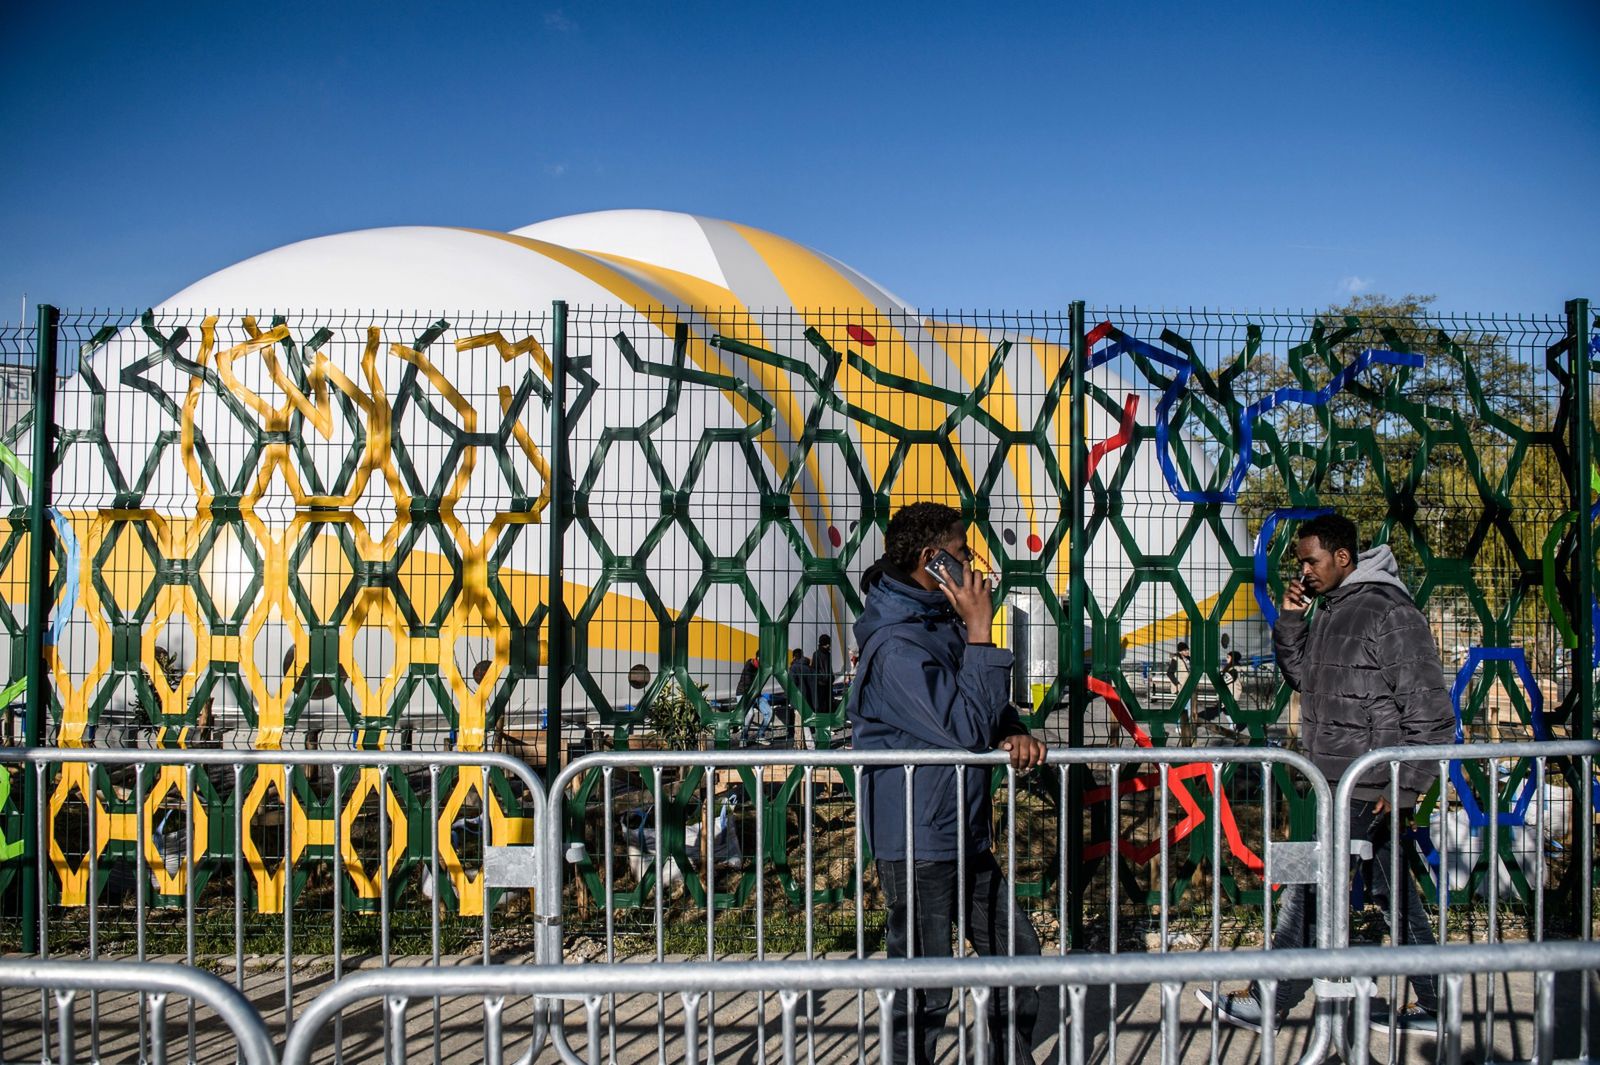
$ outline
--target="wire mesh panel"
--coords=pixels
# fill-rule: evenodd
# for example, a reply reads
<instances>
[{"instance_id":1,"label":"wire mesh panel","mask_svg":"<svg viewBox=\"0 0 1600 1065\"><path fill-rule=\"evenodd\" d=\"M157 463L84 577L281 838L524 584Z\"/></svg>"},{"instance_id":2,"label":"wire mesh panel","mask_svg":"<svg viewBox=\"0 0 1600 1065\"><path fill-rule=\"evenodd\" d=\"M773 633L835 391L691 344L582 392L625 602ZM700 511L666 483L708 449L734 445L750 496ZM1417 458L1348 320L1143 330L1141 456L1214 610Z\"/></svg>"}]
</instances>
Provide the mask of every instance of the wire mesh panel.
<instances>
[{"instance_id":1,"label":"wire mesh panel","mask_svg":"<svg viewBox=\"0 0 1600 1065\"><path fill-rule=\"evenodd\" d=\"M53 682L46 742L61 746L493 750L542 725L539 643L544 616L550 361L543 348L547 316L161 313L136 316L66 315L61 319L53 606L48 664ZM501 774L489 790L453 772L420 784L396 770L347 773L337 796L330 775L251 763L241 774L198 778L190 817L181 775L165 771L91 779L83 765L52 770L47 787L51 900L76 908L117 885L90 887L84 870L91 841L106 871L133 862L138 839L147 840L156 905L182 906L184 878L160 875L166 853L192 831L204 877L242 849L252 910L274 915L335 859L336 821L347 815L396 845L370 856L392 879L396 899L432 856L430 821L445 819L445 840L469 834L473 842L447 848L438 896L465 914L481 895L458 890L480 859L492 820L503 844L521 808ZM351 909L377 911L383 891L372 876L343 877Z\"/></svg>"},{"instance_id":2,"label":"wire mesh panel","mask_svg":"<svg viewBox=\"0 0 1600 1065\"><path fill-rule=\"evenodd\" d=\"M0 543L0 626L4 626L4 639L0 641L0 655L5 655L0 670L0 705L6 708L0 731L5 743L21 742L20 706L26 684L22 648L24 637L27 576L28 504L32 481L29 466L32 443L32 413L35 330L31 327L0 327L0 504L8 518L4 538Z\"/></svg>"},{"instance_id":3,"label":"wire mesh panel","mask_svg":"<svg viewBox=\"0 0 1600 1065\"><path fill-rule=\"evenodd\" d=\"M1088 578L1097 636L1094 687L1125 708L1119 715L1144 743L1297 742L1299 702L1274 669L1269 632L1291 565L1294 525L1333 508L1356 520L1367 543L1388 543L1434 632L1464 739L1508 740L1568 735L1577 691L1559 620L1570 595L1570 398L1562 348L1566 324L1556 317L1439 316L1415 299L1321 315L1107 312L1091 313L1091 368L1090 397L1102 410L1124 416L1119 461L1100 464L1094 477ZM1424 827L1437 801L1437 785L1417 811ZM1515 790L1520 780L1473 783ZM1115 599L1101 598L1101 588L1121 583ZM1437 860L1424 831L1423 854Z\"/></svg>"},{"instance_id":4,"label":"wire mesh panel","mask_svg":"<svg viewBox=\"0 0 1600 1065\"><path fill-rule=\"evenodd\" d=\"M1393 549L1435 632L1465 739L1565 736L1580 719L1572 650L1595 609L1576 605L1572 350L1560 319L1437 315L1420 300L1305 314L1090 312L1084 358L1088 414L1081 440L1070 433L1071 332L1066 316L825 309L575 307L553 316L320 313L69 315L61 320L48 742L60 745L498 749L551 772L576 754L609 746L843 745L862 574L881 553L884 523L905 502L933 499L959 508L997 589L996 641L1014 651L1012 698L1048 742L1116 746L1295 744L1299 706L1272 663L1270 628L1296 523L1336 506ZM254 849L255 905L270 913L286 875L268 824L307 824L289 860L327 858L325 822L341 807L388 825L374 788L329 799L326 779L250 767L241 794L199 786L205 847ZM1119 888L1141 908L1210 904L1190 875L1206 866L1205 822L1225 804L1267 803L1260 784L1195 762L1153 789L1140 773L1122 779L1132 807L1162 795L1186 811L1159 844L1182 852L1172 885L1148 870L1153 850L1117 860ZM152 838L187 824L173 780L93 781L52 775L46 828L56 901L82 906L88 826L103 802L153 816ZM0 493L11 510L0 574L7 694L17 697L26 592L26 467L0 454ZM1086 771L1069 803L1079 891L1112 907L1111 780ZM392 779L396 874L423 861L424 792ZM481 822L514 801L447 780L439 799L452 821ZM1070 573L1072 450L1087 457L1084 571ZM27 382L5 378L3 442L13 458L26 454ZM1071 633L1087 633L1090 699L1076 722L1066 712ZM762 843L780 869L801 868L801 835L779 816ZM671 819L688 822L707 799L688 776L666 789ZM1279 831L1305 831L1307 804L1280 779ZM29 331L0 333L0 372L31 357ZM792 772L777 787L774 809L805 810L806 778ZM550 624L552 547L565 556L560 624ZM134 848L130 818L113 816L96 847ZM1085 587L1085 617L1066 610L1073 580ZM571 482L551 483L559 442ZM1057 888L1043 875L1026 887L1044 900ZM574 810L601 785L591 773ZM1236 902L1260 899L1230 879ZM1038 813L1054 839L1054 806Z\"/></svg>"},{"instance_id":5,"label":"wire mesh panel","mask_svg":"<svg viewBox=\"0 0 1600 1065\"><path fill-rule=\"evenodd\" d=\"M58 399L63 437L55 504L71 520L61 539L70 584L57 590L56 734L62 744L219 742L262 747L313 745L483 748L501 720L526 720L537 666L510 651L537 644L543 554L524 528L539 521L549 496L540 467L547 378L538 319L308 316L298 320L144 315L138 322L64 319L64 347L80 350L74 375Z\"/></svg>"},{"instance_id":6,"label":"wire mesh panel","mask_svg":"<svg viewBox=\"0 0 1600 1065\"><path fill-rule=\"evenodd\" d=\"M1015 696L1051 740L1065 740L1063 659L1071 624L1092 627L1092 700L1079 727L1087 744L1187 745L1296 742L1298 703L1275 671L1269 633L1295 523L1332 506L1349 513L1371 541L1390 543L1428 616L1453 681L1464 738L1552 734L1569 714L1556 705L1571 681L1552 617L1566 576L1555 529L1566 509L1560 349L1566 326L1556 318L1439 317L1415 300L1317 315L1154 314L1117 310L1090 315L1086 438L1092 507L1085 535L1088 618L1065 617L1068 336L1064 318L825 312L573 311L571 334L578 357L619 370L585 382L584 421L574 426L577 544L589 553L576 613L573 703L593 708L567 722L570 742L688 746L769 734L766 713L792 722L769 733L802 745L838 743L843 693L814 675L819 644L831 669L861 600L854 583L881 551L881 527L896 507L917 498L947 501L972 519L974 541L999 580L1002 640L1017 652ZM1196 833L1215 803L1181 771L1170 784L1189 817L1167 838L1191 873L1204 865L1205 833ZM1088 809L1086 853L1105 853L1105 829ZM1155 902L1145 869L1126 867L1123 884ZM1308 807L1291 788L1283 812L1303 829ZM792 862L781 833L769 841L775 862ZM1186 877L1167 901L1185 902Z\"/></svg>"},{"instance_id":7,"label":"wire mesh panel","mask_svg":"<svg viewBox=\"0 0 1600 1065\"><path fill-rule=\"evenodd\" d=\"M4 509L5 525L0 538L0 629L0 744L15 745L23 743L26 690L26 638L30 532L29 503L32 480L29 467L32 444L32 382L35 336L33 327L0 327L0 508ZM0 917L14 923L21 915L20 881L24 846L23 788L21 779L0 770Z\"/></svg>"},{"instance_id":8,"label":"wire mesh panel","mask_svg":"<svg viewBox=\"0 0 1600 1065\"><path fill-rule=\"evenodd\" d=\"M592 707L588 718L565 723L573 741L651 731L698 744L701 729L722 743L741 733L744 714L762 691L772 695L784 735L799 743L835 744L844 725L842 689L851 672L860 575L882 552L881 526L896 507L921 498L948 503L973 517L975 545L992 563L1018 628L1032 643L1020 647L1017 694L1030 703L1034 684L1056 701L1057 631L1065 587L1062 446L1066 432L1064 319L801 311L622 311L574 308L569 324L577 394L569 439L574 449L574 532L569 567L576 653L571 700ZM693 709L681 735L668 722L679 706Z\"/></svg>"}]
</instances>

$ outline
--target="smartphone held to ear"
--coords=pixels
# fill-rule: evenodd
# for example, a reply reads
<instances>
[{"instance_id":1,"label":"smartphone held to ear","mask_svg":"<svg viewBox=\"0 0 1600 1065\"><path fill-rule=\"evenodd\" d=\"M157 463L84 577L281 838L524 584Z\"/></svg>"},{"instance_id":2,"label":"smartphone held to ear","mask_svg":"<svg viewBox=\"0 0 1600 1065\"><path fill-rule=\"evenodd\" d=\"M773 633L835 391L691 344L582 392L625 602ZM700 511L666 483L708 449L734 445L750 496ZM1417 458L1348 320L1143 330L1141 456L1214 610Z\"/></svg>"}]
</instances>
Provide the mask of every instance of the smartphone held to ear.
<instances>
[{"instance_id":1,"label":"smartphone held to ear","mask_svg":"<svg viewBox=\"0 0 1600 1065\"><path fill-rule=\"evenodd\" d=\"M961 587L964 581L964 566L949 552L940 548L924 568L932 578L941 585L950 585Z\"/></svg>"}]
</instances>

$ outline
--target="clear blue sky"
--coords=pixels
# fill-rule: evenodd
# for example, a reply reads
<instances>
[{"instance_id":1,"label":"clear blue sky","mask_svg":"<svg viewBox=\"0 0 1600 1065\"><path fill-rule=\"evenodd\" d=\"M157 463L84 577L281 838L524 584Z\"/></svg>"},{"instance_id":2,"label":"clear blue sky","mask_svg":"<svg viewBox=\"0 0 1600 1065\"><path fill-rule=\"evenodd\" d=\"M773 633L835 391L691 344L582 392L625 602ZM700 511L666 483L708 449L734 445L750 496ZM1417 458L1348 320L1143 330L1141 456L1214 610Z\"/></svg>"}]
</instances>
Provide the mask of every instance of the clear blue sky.
<instances>
[{"instance_id":1,"label":"clear blue sky","mask_svg":"<svg viewBox=\"0 0 1600 1065\"><path fill-rule=\"evenodd\" d=\"M1568 296L1600 297L1600 3L1553 3L811 4L213 3L7 3L0 25L0 322L18 319L23 295L68 306L143 307L240 258L312 235L399 223L509 228L570 212L619 207L678 209L751 223L834 254L923 307L1059 309L1068 301L1241 308L1324 306L1355 290L1438 293L1441 308L1557 311Z\"/></svg>"}]
</instances>

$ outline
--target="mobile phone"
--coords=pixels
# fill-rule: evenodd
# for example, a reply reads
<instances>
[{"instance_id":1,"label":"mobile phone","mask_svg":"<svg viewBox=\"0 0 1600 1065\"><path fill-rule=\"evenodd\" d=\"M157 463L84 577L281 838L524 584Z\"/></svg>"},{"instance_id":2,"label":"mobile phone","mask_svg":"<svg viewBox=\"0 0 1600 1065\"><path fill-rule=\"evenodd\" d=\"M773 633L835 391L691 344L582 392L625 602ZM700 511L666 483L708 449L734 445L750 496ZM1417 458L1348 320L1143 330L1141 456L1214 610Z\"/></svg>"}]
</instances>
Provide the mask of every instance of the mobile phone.
<instances>
[{"instance_id":1,"label":"mobile phone","mask_svg":"<svg viewBox=\"0 0 1600 1065\"><path fill-rule=\"evenodd\" d=\"M957 588L964 584L963 572L964 567L952 554L940 548L925 567L931 577L940 584L954 584Z\"/></svg>"}]
</instances>

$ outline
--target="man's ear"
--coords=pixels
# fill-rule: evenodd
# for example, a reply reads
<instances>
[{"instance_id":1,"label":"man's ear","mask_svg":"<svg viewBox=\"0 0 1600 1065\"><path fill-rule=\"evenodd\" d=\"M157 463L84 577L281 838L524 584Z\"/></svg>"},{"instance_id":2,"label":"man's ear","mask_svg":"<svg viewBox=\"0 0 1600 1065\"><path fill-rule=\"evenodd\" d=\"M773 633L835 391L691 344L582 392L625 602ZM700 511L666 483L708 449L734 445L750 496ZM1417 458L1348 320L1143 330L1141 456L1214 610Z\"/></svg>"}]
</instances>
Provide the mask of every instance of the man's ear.
<instances>
[{"instance_id":1,"label":"man's ear","mask_svg":"<svg viewBox=\"0 0 1600 1065\"><path fill-rule=\"evenodd\" d=\"M1355 566L1357 562L1356 553L1347 549L1340 548L1338 552L1344 555L1346 560L1344 565L1351 567Z\"/></svg>"}]
</instances>

